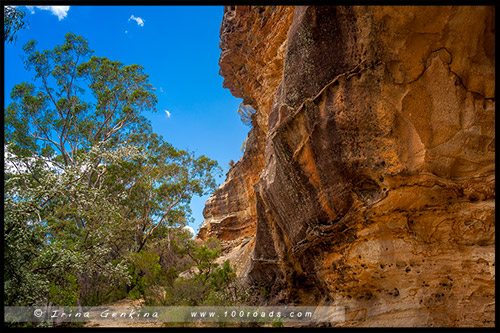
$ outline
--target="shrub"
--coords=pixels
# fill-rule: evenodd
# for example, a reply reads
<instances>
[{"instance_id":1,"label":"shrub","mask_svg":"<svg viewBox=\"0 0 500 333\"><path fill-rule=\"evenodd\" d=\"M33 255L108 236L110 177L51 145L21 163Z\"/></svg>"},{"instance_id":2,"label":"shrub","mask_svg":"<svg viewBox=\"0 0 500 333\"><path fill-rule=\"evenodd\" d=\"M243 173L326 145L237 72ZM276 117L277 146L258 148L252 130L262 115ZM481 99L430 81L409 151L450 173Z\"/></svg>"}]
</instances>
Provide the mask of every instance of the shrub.
<instances>
[{"instance_id":1,"label":"shrub","mask_svg":"<svg viewBox=\"0 0 500 333\"><path fill-rule=\"evenodd\" d=\"M172 275L176 275L176 272L171 270L167 272L159 263L159 257L157 254L140 251L140 252L130 254L130 260L131 264L129 270L132 279L131 282L131 289L129 292L130 297L134 299L144 298L147 304L151 302L148 298L152 297L155 298L160 288L161 291L161 286L167 283L167 281L172 279Z\"/></svg>"}]
</instances>

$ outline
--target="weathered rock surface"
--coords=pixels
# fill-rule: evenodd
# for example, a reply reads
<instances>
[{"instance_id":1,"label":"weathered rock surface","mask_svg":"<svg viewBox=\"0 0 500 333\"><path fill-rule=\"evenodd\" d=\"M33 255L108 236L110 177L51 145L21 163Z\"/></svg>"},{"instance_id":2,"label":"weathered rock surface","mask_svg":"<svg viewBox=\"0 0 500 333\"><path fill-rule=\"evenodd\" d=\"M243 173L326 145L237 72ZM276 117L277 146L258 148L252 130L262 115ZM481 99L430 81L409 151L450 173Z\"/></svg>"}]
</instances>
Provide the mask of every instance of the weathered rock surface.
<instances>
[{"instance_id":1,"label":"weathered rock surface","mask_svg":"<svg viewBox=\"0 0 500 333\"><path fill-rule=\"evenodd\" d=\"M238 6L224 8L224 20L221 27L221 43L220 74L225 77L224 87L229 89L234 96L244 99L245 104L252 105L256 111L248 137L244 156L229 171L226 180L216 192L207 202L204 211L205 220L198 235L199 238L215 237L221 240L234 240L249 235L254 235L257 221L256 202L254 187L264 166L264 155L268 116L274 96L280 82L288 28L293 16L293 7Z\"/></svg>"},{"instance_id":2,"label":"weathered rock surface","mask_svg":"<svg viewBox=\"0 0 500 333\"><path fill-rule=\"evenodd\" d=\"M495 16L493 7L376 7L294 7L236 7L226 9L221 30L221 73L225 76L224 86L256 108L257 114L244 157L230 171L226 181L207 203L204 226L198 237L213 237L234 241L244 236L255 237L237 249L242 257L253 246L250 260L241 260L240 269L251 284L265 284L272 287L272 302L346 306L346 320L340 326L493 326L495 305L495 56Z\"/></svg>"}]
</instances>

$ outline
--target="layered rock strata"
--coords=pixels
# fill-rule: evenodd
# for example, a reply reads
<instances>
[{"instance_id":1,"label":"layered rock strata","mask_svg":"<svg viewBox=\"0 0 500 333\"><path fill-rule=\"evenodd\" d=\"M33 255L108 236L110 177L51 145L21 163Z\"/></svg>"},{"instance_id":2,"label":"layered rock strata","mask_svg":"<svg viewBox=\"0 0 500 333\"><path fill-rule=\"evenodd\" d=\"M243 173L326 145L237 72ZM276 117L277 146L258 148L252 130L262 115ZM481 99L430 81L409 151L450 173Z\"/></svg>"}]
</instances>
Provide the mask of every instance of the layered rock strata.
<instances>
[{"instance_id":1,"label":"layered rock strata","mask_svg":"<svg viewBox=\"0 0 500 333\"><path fill-rule=\"evenodd\" d=\"M245 156L229 171L227 180L208 202L205 211L206 220L199 237L213 236L235 242L245 235L247 250L238 247L239 253L251 253L239 268L250 284L270 286L274 303L338 305L346 308L346 319L339 326L494 326L495 294L495 14L492 7L441 6L395 7L237 7L226 7L221 30L221 72L225 79L223 85L257 109Z\"/></svg>"},{"instance_id":2,"label":"layered rock strata","mask_svg":"<svg viewBox=\"0 0 500 333\"><path fill-rule=\"evenodd\" d=\"M293 7L245 6L236 6L224 8L224 18L221 28L221 42L220 73L224 78L224 87L229 89L234 96L244 99L244 103L253 107L256 111L252 121L252 128L248 135L245 152L240 160L229 170L226 180L208 200L203 213L205 220L197 236L202 239L213 237L226 241L236 240L242 237L255 234L257 217L254 185L259 181L259 174L264 166L264 156L268 117L274 96L280 82L288 28L291 23L293 15Z\"/></svg>"}]
</instances>

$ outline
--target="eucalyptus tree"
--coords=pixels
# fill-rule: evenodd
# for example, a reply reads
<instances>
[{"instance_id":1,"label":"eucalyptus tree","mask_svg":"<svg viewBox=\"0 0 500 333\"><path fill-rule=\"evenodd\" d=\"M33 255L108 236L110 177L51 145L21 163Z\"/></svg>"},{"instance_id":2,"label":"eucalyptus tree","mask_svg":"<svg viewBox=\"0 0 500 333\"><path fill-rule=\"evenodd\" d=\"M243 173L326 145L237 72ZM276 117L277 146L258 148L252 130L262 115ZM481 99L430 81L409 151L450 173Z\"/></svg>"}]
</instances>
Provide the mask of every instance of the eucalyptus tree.
<instances>
[{"instance_id":1,"label":"eucalyptus tree","mask_svg":"<svg viewBox=\"0 0 500 333\"><path fill-rule=\"evenodd\" d=\"M16 34L20 30L26 27L26 23L25 19L26 13L22 10L17 7L13 6L3 6L4 16L4 42L9 43L14 42L17 38Z\"/></svg>"},{"instance_id":2,"label":"eucalyptus tree","mask_svg":"<svg viewBox=\"0 0 500 333\"><path fill-rule=\"evenodd\" d=\"M156 111L157 97L147 75L140 65L127 65L94 55L83 37L68 33L63 44L55 46L52 50L38 51L34 40L24 46L25 68L34 72L33 82L25 82L15 85L11 93L12 102L5 110L5 166L4 207L6 212L5 237L6 286L8 302L17 303L48 301L74 303L79 296L85 297L98 290L97 285L104 281L125 280L127 255L142 250L150 239L161 235L158 231L164 227L184 224L190 215L189 204L193 195L204 195L216 187L214 174L220 172L217 163L204 156L197 157L192 153L174 148L154 132L144 113ZM32 283L45 291L43 300L18 295L28 295L20 291L26 283ZM21 258L18 253L25 250L26 256Z\"/></svg>"}]
</instances>

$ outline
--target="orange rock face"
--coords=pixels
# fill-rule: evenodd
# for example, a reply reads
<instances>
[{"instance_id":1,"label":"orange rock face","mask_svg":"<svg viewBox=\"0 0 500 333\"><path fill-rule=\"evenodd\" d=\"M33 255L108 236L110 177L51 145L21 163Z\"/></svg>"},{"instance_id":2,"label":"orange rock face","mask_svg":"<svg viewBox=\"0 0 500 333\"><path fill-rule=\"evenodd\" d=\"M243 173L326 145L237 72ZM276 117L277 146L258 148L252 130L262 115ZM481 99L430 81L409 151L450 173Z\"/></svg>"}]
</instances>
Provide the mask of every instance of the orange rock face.
<instances>
[{"instance_id":1,"label":"orange rock face","mask_svg":"<svg viewBox=\"0 0 500 333\"><path fill-rule=\"evenodd\" d=\"M346 320L339 326L494 326L495 301L495 110L494 7L403 7L238 7L226 9L221 30L221 73L225 76L224 86L256 108L257 113L244 156L230 171L225 184L209 199L205 212L206 221L198 237L212 236L234 241L244 236L253 252L240 270L251 284L268 284L271 288L273 302L346 306ZM239 253L251 253L238 247Z\"/></svg>"},{"instance_id":2,"label":"orange rock face","mask_svg":"<svg viewBox=\"0 0 500 333\"><path fill-rule=\"evenodd\" d=\"M216 192L207 202L204 212L205 220L197 237L203 239L213 237L228 241L255 234L257 217L256 208L256 200L254 188L259 179L259 173L264 167L264 156L267 121L273 98L280 83L288 28L291 23L293 15L293 7L237 6L235 8L225 7L224 18L221 28L221 43L220 73L224 78L223 85L236 97L243 98L245 103L254 106L256 112L248 138L244 155L229 171L226 180Z\"/></svg>"}]
</instances>

